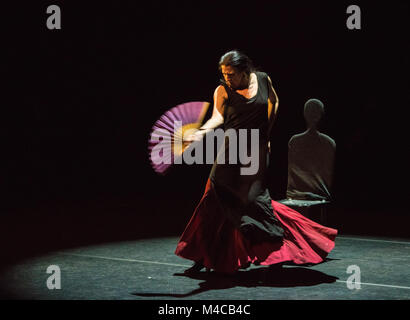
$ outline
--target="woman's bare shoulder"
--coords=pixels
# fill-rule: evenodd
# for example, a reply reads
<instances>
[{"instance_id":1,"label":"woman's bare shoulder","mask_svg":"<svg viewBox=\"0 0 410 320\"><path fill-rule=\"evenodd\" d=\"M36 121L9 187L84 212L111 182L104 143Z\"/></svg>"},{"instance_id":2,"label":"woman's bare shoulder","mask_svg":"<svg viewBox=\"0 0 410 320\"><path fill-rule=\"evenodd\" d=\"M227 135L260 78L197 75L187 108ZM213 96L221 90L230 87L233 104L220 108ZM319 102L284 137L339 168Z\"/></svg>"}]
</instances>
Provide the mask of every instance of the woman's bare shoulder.
<instances>
[{"instance_id":1,"label":"woman's bare shoulder","mask_svg":"<svg viewBox=\"0 0 410 320\"><path fill-rule=\"evenodd\" d=\"M227 94L226 88L222 85L220 85L215 89L214 94L215 96L227 98L228 95Z\"/></svg>"}]
</instances>

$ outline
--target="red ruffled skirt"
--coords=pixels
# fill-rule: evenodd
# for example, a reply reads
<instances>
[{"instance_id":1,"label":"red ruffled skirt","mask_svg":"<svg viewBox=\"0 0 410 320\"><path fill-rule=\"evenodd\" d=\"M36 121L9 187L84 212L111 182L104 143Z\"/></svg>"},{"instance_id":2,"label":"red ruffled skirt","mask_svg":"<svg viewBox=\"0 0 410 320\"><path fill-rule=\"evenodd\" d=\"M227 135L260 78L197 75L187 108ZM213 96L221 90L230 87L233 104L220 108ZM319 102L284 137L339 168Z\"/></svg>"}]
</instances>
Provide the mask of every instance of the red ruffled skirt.
<instances>
[{"instance_id":1,"label":"red ruffled skirt","mask_svg":"<svg viewBox=\"0 0 410 320\"><path fill-rule=\"evenodd\" d=\"M334 247L334 241L338 230L323 226L305 217L296 211L284 205L272 200L273 212L280 222L284 232L282 241L263 242L258 244L250 244L225 216L218 205L215 193L211 189L211 184L208 180L205 192L182 235L176 249L175 254L181 257L195 261L202 261L203 265L216 271L226 273L233 273L242 267L246 267L250 263L258 263L262 265L269 265L284 262L292 262L296 264L314 264L322 262Z\"/></svg>"}]
</instances>

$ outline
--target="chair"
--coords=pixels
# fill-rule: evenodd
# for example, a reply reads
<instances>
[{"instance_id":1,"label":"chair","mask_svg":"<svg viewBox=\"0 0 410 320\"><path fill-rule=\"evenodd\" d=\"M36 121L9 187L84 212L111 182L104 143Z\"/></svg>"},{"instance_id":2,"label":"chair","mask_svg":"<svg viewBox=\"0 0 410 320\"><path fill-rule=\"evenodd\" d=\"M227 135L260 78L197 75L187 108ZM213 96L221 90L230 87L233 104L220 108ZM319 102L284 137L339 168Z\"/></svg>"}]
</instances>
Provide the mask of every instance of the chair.
<instances>
[{"instance_id":1,"label":"chair","mask_svg":"<svg viewBox=\"0 0 410 320\"><path fill-rule=\"evenodd\" d=\"M292 136L288 144L288 178L286 195L286 199L279 200L279 202L296 210L314 220L313 215L313 211L317 208L320 213L320 223L325 224L327 217L326 210L332 200L331 190L332 186L335 157L336 145L335 141L328 136L318 131L317 127L324 113L324 105L320 100L314 99L309 99L304 106L304 114L307 126L307 130L303 133Z\"/></svg>"}]
</instances>

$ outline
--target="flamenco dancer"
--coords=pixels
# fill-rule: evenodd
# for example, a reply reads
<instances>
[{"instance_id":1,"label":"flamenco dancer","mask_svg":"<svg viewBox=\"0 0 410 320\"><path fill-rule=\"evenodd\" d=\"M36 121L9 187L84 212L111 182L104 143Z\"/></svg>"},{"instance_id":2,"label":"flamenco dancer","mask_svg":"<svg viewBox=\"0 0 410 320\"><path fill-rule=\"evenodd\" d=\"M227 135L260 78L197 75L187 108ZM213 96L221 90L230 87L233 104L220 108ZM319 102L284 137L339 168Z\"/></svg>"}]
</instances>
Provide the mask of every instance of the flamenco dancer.
<instances>
[{"instance_id":1,"label":"flamenco dancer","mask_svg":"<svg viewBox=\"0 0 410 320\"><path fill-rule=\"evenodd\" d=\"M188 138L188 143L203 138L207 132L222 125L225 131L229 129L259 129L259 169L256 174L247 175L241 174L241 164L221 163L215 161L208 179L204 193L181 237L175 251L176 255L194 261L194 265L185 271L186 274L198 272L204 268L227 274L233 274L239 269L247 268L252 263L258 265L280 265L285 262L292 262L296 264L314 264L322 262L333 248L337 230L323 226L308 219L296 211L271 199L266 183L267 159L270 151L269 137L278 109L278 98L268 74L254 70L251 60L244 54L235 50L223 55L219 62L219 69L222 75L221 83L214 92L214 108L212 117L201 128ZM230 143L225 139L225 155L229 154ZM247 147L249 152L251 146L248 142Z\"/></svg>"}]
</instances>

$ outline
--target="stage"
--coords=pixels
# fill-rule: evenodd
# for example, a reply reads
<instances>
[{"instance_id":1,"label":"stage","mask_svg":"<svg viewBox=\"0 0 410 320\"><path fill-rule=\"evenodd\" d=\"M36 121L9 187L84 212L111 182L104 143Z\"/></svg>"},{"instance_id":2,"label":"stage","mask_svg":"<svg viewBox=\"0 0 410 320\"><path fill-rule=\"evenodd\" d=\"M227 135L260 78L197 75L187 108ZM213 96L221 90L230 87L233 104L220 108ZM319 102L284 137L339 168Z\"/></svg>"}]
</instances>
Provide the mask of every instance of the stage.
<instances>
[{"instance_id":1,"label":"stage","mask_svg":"<svg viewBox=\"0 0 410 320\"><path fill-rule=\"evenodd\" d=\"M408 273L410 241L405 239L341 235L337 238L335 248L328 257L326 262L312 266L300 266L284 265L280 270L263 266L252 266L231 276L225 276L212 272L208 273L204 271L190 277L184 276L183 271L192 265L190 261L179 258L173 254L179 237L154 238L86 246L56 251L23 260L4 269L1 281L2 297L8 299L53 300L139 300L143 299L190 300L379 300L410 300L410 277ZM60 288L48 289L47 280L52 274L46 271L50 265L59 266L61 279ZM359 270L361 276L352 280L349 286L349 278ZM349 266L356 266L354 272L348 270Z\"/></svg>"}]
</instances>

